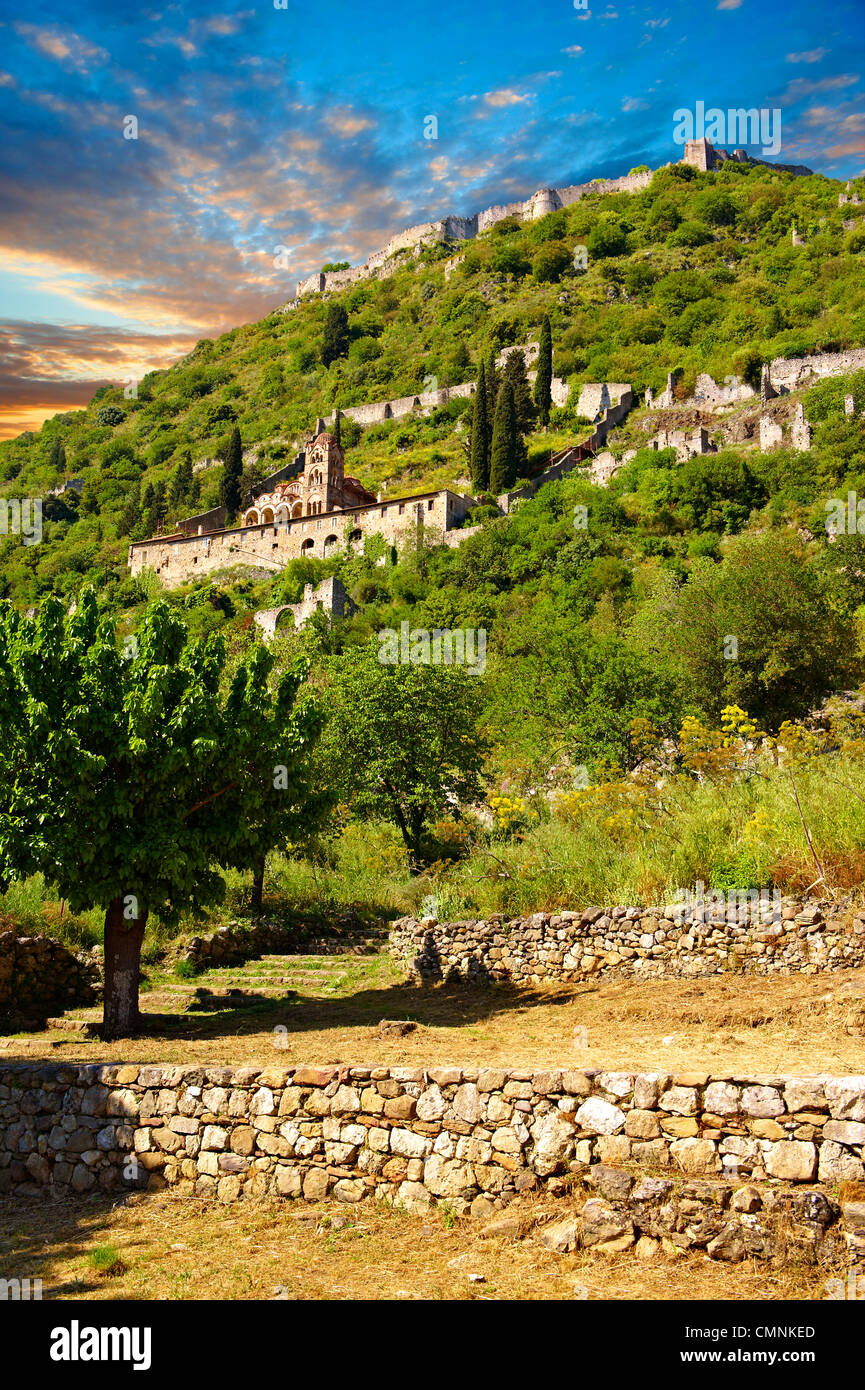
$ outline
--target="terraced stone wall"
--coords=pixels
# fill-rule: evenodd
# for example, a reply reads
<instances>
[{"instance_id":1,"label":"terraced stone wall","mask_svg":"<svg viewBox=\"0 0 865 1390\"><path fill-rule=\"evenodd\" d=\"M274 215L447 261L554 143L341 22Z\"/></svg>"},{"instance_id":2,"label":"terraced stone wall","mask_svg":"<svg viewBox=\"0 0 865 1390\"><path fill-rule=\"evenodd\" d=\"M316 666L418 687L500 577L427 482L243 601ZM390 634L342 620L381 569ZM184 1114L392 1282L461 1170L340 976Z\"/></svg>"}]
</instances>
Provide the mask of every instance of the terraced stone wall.
<instances>
[{"instance_id":1,"label":"terraced stone wall","mask_svg":"<svg viewBox=\"0 0 865 1390\"><path fill-rule=\"evenodd\" d=\"M140 1065L13 1064L0 1069L0 1191L34 1195L165 1187L230 1203L241 1196L321 1199L329 1194L352 1204L373 1193L416 1211L444 1198L460 1212L502 1208L513 1196L549 1186L555 1193L576 1178L597 1178L600 1165L621 1170L632 1178L649 1175L744 1184L823 1184L828 1189L865 1182L865 1076L755 1076L612 1072L572 1069L546 1071L368 1066L223 1067Z\"/></svg>"},{"instance_id":2,"label":"terraced stone wall","mask_svg":"<svg viewBox=\"0 0 865 1390\"><path fill-rule=\"evenodd\" d=\"M754 902L739 894L744 900L716 910L711 902L696 911L679 912L676 908L613 907L534 914L526 917L448 922L407 917L396 921L390 935L391 950L420 983L457 979L540 983L610 974L647 978L704 976L732 970L763 974L845 969L865 965L865 910L847 903L765 899Z\"/></svg>"}]
</instances>

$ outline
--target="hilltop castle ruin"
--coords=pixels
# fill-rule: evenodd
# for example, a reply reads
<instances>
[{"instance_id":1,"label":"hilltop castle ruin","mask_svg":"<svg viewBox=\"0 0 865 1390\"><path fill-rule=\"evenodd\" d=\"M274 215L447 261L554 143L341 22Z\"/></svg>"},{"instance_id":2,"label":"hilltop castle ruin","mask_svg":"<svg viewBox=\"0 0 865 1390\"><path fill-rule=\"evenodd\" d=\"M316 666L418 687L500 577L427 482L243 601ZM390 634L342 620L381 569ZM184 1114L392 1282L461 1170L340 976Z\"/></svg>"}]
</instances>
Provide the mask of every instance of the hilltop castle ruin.
<instances>
[{"instance_id":1,"label":"hilltop castle ruin","mask_svg":"<svg viewBox=\"0 0 865 1390\"><path fill-rule=\"evenodd\" d=\"M512 216L528 220L535 220L573 204L588 195L641 191L650 184L654 170L641 168L625 176L613 179L595 179L583 184L542 188L525 200L494 206L468 216L447 215L442 218L410 227L392 237L384 247L370 255L363 264L340 271L320 271L297 283L296 297L282 306L284 311L295 308L304 296L315 293L334 293L364 279L378 277L384 268L386 273L392 273L391 259L403 252L416 253L421 247L445 242L473 239L495 223ZM812 174L812 170L800 165L769 164L751 156L742 148L731 152L715 148L706 138L686 141L681 162L703 171L712 170L728 160L745 163L764 164L769 168L802 176Z\"/></svg>"}]
</instances>

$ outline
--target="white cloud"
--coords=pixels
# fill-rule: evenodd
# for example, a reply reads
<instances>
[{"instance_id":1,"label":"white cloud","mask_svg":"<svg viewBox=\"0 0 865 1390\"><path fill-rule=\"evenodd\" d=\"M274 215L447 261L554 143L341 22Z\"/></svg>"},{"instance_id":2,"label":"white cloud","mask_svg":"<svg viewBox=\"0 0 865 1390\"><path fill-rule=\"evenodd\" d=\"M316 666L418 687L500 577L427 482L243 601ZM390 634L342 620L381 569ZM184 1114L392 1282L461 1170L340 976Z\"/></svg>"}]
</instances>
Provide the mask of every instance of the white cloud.
<instances>
[{"instance_id":1,"label":"white cloud","mask_svg":"<svg viewBox=\"0 0 865 1390\"><path fill-rule=\"evenodd\" d=\"M793 103L816 92L828 90L835 90L856 84L860 80L857 74L840 74L836 76L819 79L795 79L789 83L781 98L783 102Z\"/></svg>"},{"instance_id":2,"label":"white cloud","mask_svg":"<svg viewBox=\"0 0 865 1390\"><path fill-rule=\"evenodd\" d=\"M792 63L806 63L810 64L818 62L830 51L822 47L816 49L794 53L790 53L786 55L786 61Z\"/></svg>"}]
</instances>

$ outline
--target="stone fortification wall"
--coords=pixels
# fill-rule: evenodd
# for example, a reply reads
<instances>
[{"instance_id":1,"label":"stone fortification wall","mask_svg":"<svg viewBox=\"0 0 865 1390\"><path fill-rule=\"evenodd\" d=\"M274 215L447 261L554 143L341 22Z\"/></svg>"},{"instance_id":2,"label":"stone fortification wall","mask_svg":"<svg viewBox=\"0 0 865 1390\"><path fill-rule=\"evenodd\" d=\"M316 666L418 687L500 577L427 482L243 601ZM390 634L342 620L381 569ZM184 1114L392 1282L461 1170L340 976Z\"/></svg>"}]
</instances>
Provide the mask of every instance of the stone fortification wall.
<instances>
[{"instance_id":1,"label":"stone fortification wall","mask_svg":"<svg viewBox=\"0 0 865 1390\"><path fill-rule=\"evenodd\" d=\"M490 207L476 214L465 216L450 215L405 229L394 236L378 251L370 255L362 265L340 271L315 273L297 284L296 297L282 308L295 307L303 296L312 293L333 293L348 287L362 279L375 277L392 269L392 259L401 252L415 252L422 246L446 241L472 239L499 221L511 216L533 220L572 204L585 196L621 192L637 192L648 186L652 176L652 171L643 171L614 179L597 179L585 184L539 190L527 199Z\"/></svg>"}]
</instances>

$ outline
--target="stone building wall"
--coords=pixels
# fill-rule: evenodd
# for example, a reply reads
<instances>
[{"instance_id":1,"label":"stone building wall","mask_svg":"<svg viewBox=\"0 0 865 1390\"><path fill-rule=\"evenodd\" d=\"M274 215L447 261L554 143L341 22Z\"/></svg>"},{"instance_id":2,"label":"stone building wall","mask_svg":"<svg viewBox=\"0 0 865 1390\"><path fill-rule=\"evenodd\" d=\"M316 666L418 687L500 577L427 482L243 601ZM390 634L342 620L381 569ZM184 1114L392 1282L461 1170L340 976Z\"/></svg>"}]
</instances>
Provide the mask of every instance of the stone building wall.
<instances>
[{"instance_id":1,"label":"stone building wall","mask_svg":"<svg viewBox=\"0 0 865 1390\"><path fill-rule=\"evenodd\" d=\"M729 904L723 917L714 921L709 907L677 916L674 908L616 907L534 914L524 918L439 923L430 919L402 918L395 923L391 933L391 950L420 982L457 979L501 981L535 984L610 974L644 978L705 976L732 970L760 974L854 968L865 964L865 911L842 904L812 904L785 898L779 908L774 902Z\"/></svg>"},{"instance_id":2,"label":"stone building wall","mask_svg":"<svg viewBox=\"0 0 865 1390\"><path fill-rule=\"evenodd\" d=\"M444 1199L460 1214L500 1208L517 1195L545 1188L562 1193L568 1180L592 1183L606 1198L650 1202L657 1221L682 1177L716 1183L715 1210L737 1200L736 1210L772 1205L786 1184L794 1202L819 1203L830 1225L827 1194L794 1185L861 1183L865 1174L865 1077L601 1071L568 1066L535 1070L446 1066L280 1065L267 1066L18 1064L0 1068L0 1191L36 1197L143 1188L232 1202L240 1197L320 1199L329 1195L352 1204L372 1194L420 1211ZM763 1197L748 1197L753 1185L763 1184Z\"/></svg>"},{"instance_id":3,"label":"stone building wall","mask_svg":"<svg viewBox=\"0 0 865 1390\"><path fill-rule=\"evenodd\" d=\"M366 535L378 534L395 544L419 523L432 533L443 534L456 525L472 506L472 499L444 490L400 498L384 498L379 502L322 515L213 532L202 536L154 538L130 545L127 560L133 576L147 567L154 569L166 587L171 588L223 568L239 564L279 571L292 559L305 554L320 558L343 546L346 528L360 545Z\"/></svg>"}]
</instances>

